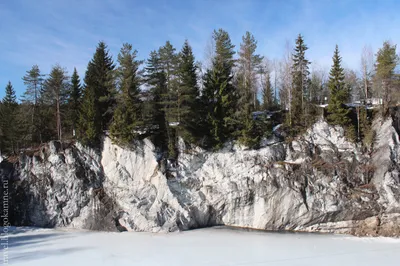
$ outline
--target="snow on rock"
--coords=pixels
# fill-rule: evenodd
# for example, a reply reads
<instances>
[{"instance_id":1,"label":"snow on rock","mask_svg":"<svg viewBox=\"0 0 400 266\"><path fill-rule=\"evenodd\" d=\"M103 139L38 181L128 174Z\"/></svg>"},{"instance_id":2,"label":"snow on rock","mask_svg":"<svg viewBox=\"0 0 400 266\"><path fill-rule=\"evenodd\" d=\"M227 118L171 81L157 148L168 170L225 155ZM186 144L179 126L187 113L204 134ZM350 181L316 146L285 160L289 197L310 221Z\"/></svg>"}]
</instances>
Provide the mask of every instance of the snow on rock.
<instances>
[{"instance_id":1,"label":"snow on rock","mask_svg":"<svg viewBox=\"0 0 400 266\"><path fill-rule=\"evenodd\" d=\"M400 169L399 165L400 145L399 137L395 129L392 125L392 120L390 119L384 121L381 119L377 119L374 123L374 127L376 130L376 140L374 144L374 152L372 156L372 164L374 168L374 175L372 180L382 196L378 199L385 210L389 212L400 212L400 186L399 188L400 181L399 177Z\"/></svg>"},{"instance_id":2,"label":"snow on rock","mask_svg":"<svg viewBox=\"0 0 400 266\"><path fill-rule=\"evenodd\" d=\"M266 146L258 150L250 150L233 143L228 143L219 152L208 152L196 147L187 146L181 139L178 144L180 155L172 173L160 162L153 144L147 140L136 143L134 148L123 148L113 144L109 138L105 137L101 152L86 148L78 143L69 147L61 147L60 142L51 142L34 156L21 155L18 164L2 163L0 167L0 176L12 180L12 200L17 205L13 221L15 225L64 226L89 229L164 232L203 227L222 224L234 226L274 230L324 231L365 235L390 235L399 233L399 181L397 168L399 143L397 134L389 119L380 124L373 124L377 134L374 152L372 158L344 138L343 128L330 126L325 121L319 121L303 135L289 143L280 142ZM375 170L372 183L365 185L369 172L364 169L371 164L385 166L380 170Z\"/></svg>"},{"instance_id":3,"label":"snow on rock","mask_svg":"<svg viewBox=\"0 0 400 266\"><path fill-rule=\"evenodd\" d=\"M165 176L161 173L159 165L157 162L153 144L147 140L138 144L134 150L124 149L113 144L108 137L104 142L101 163L104 169L105 179L103 186L106 193L116 200L119 207L118 212L122 214L119 220L120 224L128 230L141 231L173 231L179 229L177 225L181 225L180 219L188 219L188 213L179 203L169 188Z\"/></svg>"}]
</instances>

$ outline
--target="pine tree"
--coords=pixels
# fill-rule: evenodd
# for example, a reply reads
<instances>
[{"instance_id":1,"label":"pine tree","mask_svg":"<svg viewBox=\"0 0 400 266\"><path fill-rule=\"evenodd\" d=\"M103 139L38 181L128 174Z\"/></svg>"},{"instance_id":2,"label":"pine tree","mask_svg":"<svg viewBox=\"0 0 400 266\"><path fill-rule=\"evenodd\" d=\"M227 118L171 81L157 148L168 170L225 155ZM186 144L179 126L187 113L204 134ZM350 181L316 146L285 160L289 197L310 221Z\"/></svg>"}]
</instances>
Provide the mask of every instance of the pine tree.
<instances>
[{"instance_id":1,"label":"pine tree","mask_svg":"<svg viewBox=\"0 0 400 266\"><path fill-rule=\"evenodd\" d=\"M255 54L257 46L257 43L254 37L250 32L246 32L245 36L242 37L242 42L240 46L239 57L237 62L238 70L236 81L237 86L240 96L238 102L238 117L242 126L240 141L247 146L251 146L252 147L258 143L261 136L258 133L256 129L256 124L252 117L252 113L259 106L259 102L257 98L258 91L257 76L259 72L263 58L262 56Z\"/></svg>"},{"instance_id":2,"label":"pine tree","mask_svg":"<svg viewBox=\"0 0 400 266\"><path fill-rule=\"evenodd\" d=\"M109 54L106 44L104 42L100 42L97 47L93 59L89 62L85 76L85 86L83 96L81 112L79 122L79 130L80 138L86 143L92 145L98 144L103 130L107 130L112 118L113 112L116 105L116 93L114 81L114 66L112 58Z\"/></svg>"},{"instance_id":3,"label":"pine tree","mask_svg":"<svg viewBox=\"0 0 400 266\"><path fill-rule=\"evenodd\" d=\"M82 97L82 88L79 75L78 74L76 69L75 67L72 75L71 78L71 85L68 97L68 116L69 124L71 127L73 136L75 136L76 129L79 121L79 113Z\"/></svg>"},{"instance_id":4,"label":"pine tree","mask_svg":"<svg viewBox=\"0 0 400 266\"><path fill-rule=\"evenodd\" d=\"M173 46L168 40L165 45L159 48L158 52L159 56L159 60L160 66L163 70L165 72L167 87L169 91L174 89L174 86L176 86L175 77L176 71L178 64L178 55L176 54L176 50Z\"/></svg>"},{"instance_id":5,"label":"pine tree","mask_svg":"<svg viewBox=\"0 0 400 266\"><path fill-rule=\"evenodd\" d=\"M263 105L262 105L264 110L268 110L272 108L274 105L274 99L273 90L270 78L270 74L269 70L266 70L264 77L264 79L262 85L262 93Z\"/></svg>"},{"instance_id":6,"label":"pine tree","mask_svg":"<svg viewBox=\"0 0 400 266\"><path fill-rule=\"evenodd\" d=\"M142 106L140 98L140 78L139 67L142 63L142 61L137 60L137 51L132 49L132 44L124 43L118 56L119 67L117 69L117 79L118 81L120 94L117 100L117 107L114 113L113 120L110 127L110 135L115 141L121 144L129 144L140 134L138 132L143 125L142 114L141 116Z\"/></svg>"},{"instance_id":7,"label":"pine tree","mask_svg":"<svg viewBox=\"0 0 400 266\"><path fill-rule=\"evenodd\" d=\"M27 134L26 138L32 143L43 143L43 129L42 124L43 120L39 114L40 111L39 108L40 92L44 78L43 79L44 75L42 75L38 66L34 65L26 74L23 78L24 83L27 87L22 97L22 103L29 107L29 113L23 113L24 116L30 116L28 117L22 117L21 122L23 121L22 126L27 128L23 131L25 131Z\"/></svg>"},{"instance_id":8,"label":"pine tree","mask_svg":"<svg viewBox=\"0 0 400 266\"><path fill-rule=\"evenodd\" d=\"M253 105L253 110L256 109L258 89L257 84L257 79L256 75L260 68L262 63L263 57L255 53L257 48L257 42L254 37L250 32L246 32L246 33L242 38L242 42L240 46L239 56L238 63L239 73L242 77L242 80L239 85L241 88L241 90L245 90L251 94L251 101Z\"/></svg>"},{"instance_id":9,"label":"pine tree","mask_svg":"<svg viewBox=\"0 0 400 266\"><path fill-rule=\"evenodd\" d=\"M233 135L237 122L235 119L235 110L237 107L237 100L238 96L235 88L232 83L233 75L232 70L236 61L233 59L234 51L234 46L231 42L229 35L226 31L219 29L218 31L214 31L213 38L215 42L215 54L212 60L212 65L210 69L208 69L204 77L204 86L201 98L202 98L202 104L207 108L205 113L206 121L206 127L208 128L210 144L216 148L221 147L223 143Z\"/></svg>"},{"instance_id":10,"label":"pine tree","mask_svg":"<svg viewBox=\"0 0 400 266\"><path fill-rule=\"evenodd\" d=\"M199 89L197 83L197 68L191 46L189 44L186 40L179 55L179 62L177 72L177 74L179 81L177 93L177 101L178 117L179 129L182 135L187 141L192 142L200 135L201 129L199 125L199 110L200 106L199 101Z\"/></svg>"},{"instance_id":11,"label":"pine tree","mask_svg":"<svg viewBox=\"0 0 400 266\"><path fill-rule=\"evenodd\" d=\"M42 92L42 96L46 103L53 107L52 113L55 113L54 117L56 118L56 129L58 140L62 141L62 132L63 134L62 125L62 119L63 115L61 109L67 102L68 91L70 86L69 82L69 78L67 75L67 71L59 65L55 65L52 69L48 77L44 83L44 87Z\"/></svg>"},{"instance_id":12,"label":"pine tree","mask_svg":"<svg viewBox=\"0 0 400 266\"><path fill-rule=\"evenodd\" d=\"M341 58L339 54L338 46L336 46L333 58L333 64L330 71L330 75L328 85L330 92L330 96L328 108L329 115L328 116L328 121L335 125L340 125L346 127L350 125L351 121L349 117L349 109L345 105L349 97L349 93L344 80L345 79L344 70L341 66Z\"/></svg>"},{"instance_id":13,"label":"pine tree","mask_svg":"<svg viewBox=\"0 0 400 266\"><path fill-rule=\"evenodd\" d=\"M292 87L290 103L290 111L288 115L288 122L291 127L296 131L298 131L297 127L301 127L305 126L307 97L308 90L309 70L309 66L310 62L305 58L305 53L308 48L305 44L302 36L300 34L296 40L295 52L292 56L293 65L292 68Z\"/></svg>"},{"instance_id":14,"label":"pine tree","mask_svg":"<svg viewBox=\"0 0 400 266\"><path fill-rule=\"evenodd\" d=\"M384 114L387 114L389 106L394 102L400 98L396 92L394 88L394 71L399 61L399 57L396 53L396 45L392 45L389 41L385 41L382 48L380 48L376 55L376 63L375 67L376 73L376 81L380 84L379 89L380 89L379 94L382 99L382 110Z\"/></svg>"},{"instance_id":15,"label":"pine tree","mask_svg":"<svg viewBox=\"0 0 400 266\"><path fill-rule=\"evenodd\" d=\"M17 103L15 91L10 81L9 81L5 89L5 95L1 103L0 114L0 126L2 129L2 136L0 140L0 151L8 153L15 153L18 147L17 146L19 138L18 126L16 122L18 103Z\"/></svg>"}]
</instances>

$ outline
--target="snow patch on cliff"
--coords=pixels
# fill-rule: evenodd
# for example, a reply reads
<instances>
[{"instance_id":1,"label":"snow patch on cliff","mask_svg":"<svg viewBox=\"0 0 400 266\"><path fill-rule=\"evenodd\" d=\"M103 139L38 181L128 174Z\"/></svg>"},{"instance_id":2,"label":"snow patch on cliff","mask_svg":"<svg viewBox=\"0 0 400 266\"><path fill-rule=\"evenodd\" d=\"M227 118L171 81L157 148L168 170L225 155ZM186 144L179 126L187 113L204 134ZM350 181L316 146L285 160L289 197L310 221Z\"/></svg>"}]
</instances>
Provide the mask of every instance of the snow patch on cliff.
<instances>
[{"instance_id":1,"label":"snow patch on cliff","mask_svg":"<svg viewBox=\"0 0 400 266\"><path fill-rule=\"evenodd\" d=\"M148 231L152 232L184 230L221 224L271 230L331 230L349 233L354 233L353 223L348 221L361 221L387 210L395 211L398 206L399 185L397 164L399 143L397 134L389 120L382 125L373 125L377 132L376 149L372 161L375 165L387 166L386 170L375 172L374 181L376 188L363 189L356 187L361 184L362 174L357 167L368 162L369 156L345 139L343 129L331 126L320 120L303 135L289 143L279 142L254 151L233 143L227 143L223 149L217 152L209 152L197 147L186 146L182 140L178 142L180 154L172 174L168 175L160 162L154 145L148 140L137 142L133 148L123 148L113 144L110 138L105 137L101 153L85 147L78 143L64 150L60 146L58 142L50 142L48 149L35 156L21 156L19 168L19 191L24 191L26 203L21 202L23 222L40 226L66 226L104 230L125 229L129 231ZM361 226L377 227L372 222ZM342 223L347 224L347 228L339 228ZM384 225L389 220L381 220Z\"/></svg>"}]
</instances>

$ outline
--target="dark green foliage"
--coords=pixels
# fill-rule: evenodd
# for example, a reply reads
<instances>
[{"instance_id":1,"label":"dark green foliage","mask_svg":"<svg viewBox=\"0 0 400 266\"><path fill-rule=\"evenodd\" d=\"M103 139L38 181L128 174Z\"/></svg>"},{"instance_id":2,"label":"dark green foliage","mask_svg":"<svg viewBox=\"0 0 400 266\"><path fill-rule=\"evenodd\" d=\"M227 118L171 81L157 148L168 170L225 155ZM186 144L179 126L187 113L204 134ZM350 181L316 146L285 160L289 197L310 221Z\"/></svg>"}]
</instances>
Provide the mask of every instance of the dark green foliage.
<instances>
[{"instance_id":1,"label":"dark green foliage","mask_svg":"<svg viewBox=\"0 0 400 266\"><path fill-rule=\"evenodd\" d=\"M247 147L252 148L257 148L259 145L261 138L264 135L260 131L259 125L256 124L256 120L255 122L251 116L249 118L244 121L242 132L242 136L238 138L240 142L241 143Z\"/></svg>"},{"instance_id":2,"label":"dark green foliage","mask_svg":"<svg viewBox=\"0 0 400 266\"><path fill-rule=\"evenodd\" d=\"M240 81L237 85L238 85L240 94L247 98L246 93L250 93L251 95L249 102L252 103L253 110L257 110L258 98L257 100L258 88L257 79L256 75L260 72L263 56L256 54L257 42L254 37L248 30L242 38L242 42L238 53L239 57L237 61L238 71L238 75L241 76Z\"/></svg>"},{"instance_id":3,"label":"dark green foliage","mask_svg":"<svg viewBox=\"0 0 400 266\"><path fill-rule=\"evenodd\" d=\"M396 53L396 45L389 44L391 43L387 41L385 41L382 48L379 49L376 55L376 74L378 78L385 80L392 78L393 78L395 67L397 66L398 60L398 56Z\"/></svg>"},{"instance_id":4,"label":"dark green foliage","mask_svg":"<svg viewBox=\"0 0 400 266\"><path fill-rule=\"evenodd\" d=\"M167 151L167 157L171 159L176 159L177 154L175 151L177 136L175 127L171 127L172 124L178 124L181 118L180 99L180 91L178 75L179 57L175 49L168 40L165 45L159 48L156 53L157 57L157 69L161 72L157 75L159 90L156 89L157 93L162 93L157 97L160 101L156 105L162 109L162 112L165 119L161 119L158 123L159 128L163 120L165 132L162 134L157 134L161 139L165 137L165 142L161 146L163 151ZM161 118L161 115L157 117ZM160 136L165 134L165 136Z\"/></svg>"},{"instance_id":5,"label":"dark green foliage","mask_svg":"<svg viewBox=\"0 0 400 266\"><path fill-rule=\"evenodd\" d=\"M110 134L114 141L121 144L129 144L138 136L141 131L143 126L142 111L142 103L140 99L140 78L139 67L142 62L137 60L137 51L132 49L132 45L128 44L124 44L118 56L119 67L117 69L117 77L119 88L119 94L117 100L117 107L114 113L113 120L110 126Z\"/></svg>"},{"instance_id":6,"label":"dark green foliage","mask_svg":"<svg viewBox=\"0 0 400 266\"><path fill-rule=\"evenodd\" d=\"M168 122L178 122L180 115L180 111L178 105L178 95L179 93L178 88L179 88L177 76L178 60L178 55L176 52L176 50L168 40L165 45L159 48L158 53L159 59L159 63L160 67L164 73L166 81L166 90L164 95L162 95L163 99L163 105L165 110L166 116Z\"/></svg>"},{"instance_id":7,"label":"dark green foliage","mask_svg":"<svg viewBox=\"0 0 400 266\"><path fill-rule=\"evenodd\" d=\"M383 102L382 107L382 111L384 115L387 115L390 104L391 105L400 99L400 95L395 87L395 75L394 71L399 61L399 57L396 53L396 45L392 45L389 41L385 41L382 48L379 49L376 55L376 63L375 67L376 75L375 79L379 85L378 95L382 98Z\"/></svg>"},{"instance_id":8,"label":"dark green foliage","mask_svg":"<svg viewBox=\"0 0 400 266\"><path fill-rule=\"evenodd\" d=\"M358 111L358 137L358 141L362 141L365 146L369 147L372 145L371 138L373 134L372 131L373 131L372 126L372 117L373 113L372 111L362 107L355 111Z\"/></svg>"},{"instance_id":9,"label":"dark green foliage","mask_svg":"<svg viewBox=\"0 0 400 266\"><path fill-rule=\"evenodd\" d=\"M211 61L206 71L196 62L191 46L186 40L179 54L170 42L151 53L143 73L140 68L143 61L137 60L137 51L129 44L124 44L118 56L118 66L115 70L112 58L103 42L99 43L86 71L83 85L75 68L70 81L65 70L55 65L45 82L37 64L22 77L27 88L22 98L21 104L17 104L11 83L7 84L6 95L0 105L0 148L7 153L15 152L18 148L33 146L52 139L67 139L76 131L78 138L85 144L99 147L102 135L108 132L115 143L123 145L134 144L136 139L150 137L157 149L160 160L177 159L178 155L177 141L181 136L185 142L216 149L221 148L227 141L236 140L250 148L258 148L262 138L270 136L272 125L285 120L283 128L286 134L291 138L303 133L322 114L328 113L328 120L331 124L343 126L349 139L371 143L374 134L371 128L371 120L366 109L362 107L350 111L346 104L350 99L349 88L354 101L362 98L360 84L355 71L344 74L337 46L334 57L328 85L324 84L323 72L315 72L310 78L309 63L306 57L307 48L301 35L296 38L296 46L292 55L285 56L280 67L274 64L274 94L271 82L271 73L263 62L263 57L256 53L257 43L253 35L248 32L243 36L237 61L234 57L235 50L228 33L221 29L213 32L214 43ZM376 96L383 98L383 109L386 114L390 106L398 104L400 97L398 88L399 76L395 73L398 60L395 46L386 41L377 54L376 73L373 84L377 91ZM274 112L280 117L271 119L256 110L278 110L277 96L281 102L282 112ZM366 77L363 87L366 92L369 87L369 71L364 71ZM327 110L318 107L329 95L329 106ZM281 93L276 93L278 87Z\"/></svg>"},{"instance_id":10,"label":"dark green foliage","mask_svg":"<svg viewBox=\"0 0 400 266\"><path fill-rule=\"evenodd\" d=\"M328 108L329 115L328 116L328 121L335 125L339 125L345 127L350 125L351 121L349 117L349 109L345 105L348 101L349 97L349 93L344 81L345 77L344 74L344 70L341 66L341 58L339 54L338 46L336 46L333 58L333 64L330 71L330 75L328 85L330 92L330 98Z\"/></svg>"},{"instance_id":11,"label":"dark green foliage","mask_svg":"<svg viewBox=\"0 0 400 266\"><path fill-rule=\"evenodd\" d=\"M254 37L250 32L246 32L246 34L242 37L242 41L239 52L239 58L237 61L238 72L236 76L235 84L237 88L239 98L237 102L236 116L238 121L240 121L238 127L241 131L239 137L239 141L246 146L251 147L257 146L261 137L261 136L257 131L255 122L252 117L252 113L259 108L259 102L257 98L258 90L257 74L259 73L263 57L257 54L256 55L257 43Z\"/></svg>"},{"instance_id":12,"label":"dark green foliage","mask_svg":"<svg viewBox=\"0 0 400 266\"><path fill-rule=\"evenodd\" d=\"M5 89L5 95L2 101L3 104L7 106L16 106L17 104L17 100L16 96L15 91L10 81L9 81Z\"/></svg>"},{"instance_id":13,"label":"dark green foliage","mask_svg":"<svg viewBox=\"0 0 400 266\"><path fill-rule=\"evenodd\" d=\"M5 95L1 103L0 108L0 125L1 131L0 146L0 150L4 153L16 153L17 151L19 139L17 119L18 105L16 98L15 91L10 81L9 81L5 89Z\"/></svg>"},{"instance_id":14,"label":"dark green foliage","mask_svg":"<svg viewBox=\"0 0 400 266\"><path fill-rule=\"evenodd\" d=\"M201 108L199 100L199 89L197 83L197 73L196 75L197 68L191 46L189 44L186 40L179 55L179 62L177 72L178 79L177 102L179 129L179 134L187 141L193 143L201 136L200 116L199 109Z\"/></svg>"},{"instance_id":15,"label":"dark green foliage","mask_svg":"<svg viewBox=\"0 0 400 266\"><path fill-rule=\"evenodd\" d=\"M239 142L248 147L252 147L257 146L260 140L261 136L256 129L256 124L252 116L252 112L254 112L254 106L252 102L252 90L241 90L241 94L238 100L238 108L239 112L238 114L240 122L240 126L241 130L239 137ZM238 78L239 85L244 77L244 76L240 74Z\"/></svg>"},{"instance_id":16,"label":"dark green foliage","mask_svg":"<svg viewBox=\"0 0 400 266\"><path fill-rule=\"evenodd\" d=\"M79 111L81 103L82 97L82 88L80 78L77 72L76 68L75 67L72 75L71 78L71 84L68 99L68 126L72 129L72 133L75 132L79 121Z\"/></svg>"},{"instance_id":17,"label":"dark green foliage","mask_svg":"<svg viewBox=\"0 0 400 266\"><path fill-rule=\"evenodd\" d=\"M24 82L24 83L27 87L22 97L22 101L25 102L30 103L36 106L38 102L40 97L40 91L43 80L44 80L39 68L36 64L30 70L26 72L26 75L22 78Z\"/></svg>"},{"instance_id":18,"label":"dark green foliage","mask_svg":"<svg viewBox=\"0 0 400 266\"><path fill-rule=\"evenodd\" d=\"M298 132L301 130L298 128L304 128L306 124L308 98L309 78L309 66L310 62L305 58L305 53L308 48L305 44L302 36L300 34L296 40L296 45L294 53L292 56L293 65L292 68L292 83L291 98L290 109L288 113L287 122L288 124L294 132Z\"/></svg>"},{"instance_id":19,"label":"dark green foliage","mask_svg":"<svg viewBox=\"0 0 400 266\"><path fill-rule=\"evenodd\" d=\"M40 108L39 104L40 96L40 91L42 87L43 77L38 66L34 65L26 74L23 78L24 83L27 87L26 90L22 96L22 103L29 107L29 111L21 114L21 121L25 122L21 125L26 128L22 131L26 133L25 134L24 138L30 142L35 144L42 143L43 139L44 128L42 127L43 121L43 117L40 116Z\"/></svg>"},{"instance_id":20,"label":"dark green foliage","mask_svg":"<svg viewBox=\"0 0 400 266\"><path fill-rule=\"evenodd\" d=\"M96 99L95 91L93 87L85 87L80 112L80 116L78 126L78 136L84 144L92 146L99 144L101 133L102 135L101 115L99 111L99 106L98 99Z\"/></svg>"},{"instance_id":21,"label":"dark green foliage","mask_svg":"<svg viewBox=\"0 0 400 266\"><path fill-rule=\"evenodd\" d=\"M148 60L147 61L145 77L146 82L149 87L149 91L150 93L148 103L151 106L148 108L149 114L146 114L146 119L145 121L148 134L150 134L156 146L163 152L168 150L168 132L169 128L164 105L164 98L167 93L167 81L166 76L161 63L159 55L156 51L152 51Z\"/></svg>"},{"instance_id":22,"label":"dark green foliage","mask_svg":"<svg viewBox=\"0 0 400 266\"><path fill-rule=\"evenodd\" d=\"M264 78L262 85L262 97L263 101L262 108L265 110L271 110L274 106L275 104L274 99L273 90L270 78L270 73L268 69L265 73Z\"/></svg>"},{"instance_id":23,"label":"dark green foliage","mask_svg":"<svg viewBox=\"0 0 400 266\"><path fill-rule=\"evenodd\" d=\"M81 113L79 121L79 138L85 143L93 145L99 142L103 130L107 129L111 121L114 109L116 105L116 93L114 81L114 65L111 57L104 42L100 42L92 59L88 65L85 77L85 86L83 94Z\"/></svg>"},{"instance_id":24,"label":"dark green foliage","mask_svg":"<svg viewBox=\"0 0 400 266\"><path fill-rule=\"evenodd\" d=\"M38 126L40 129L41 134L40 134L42 142L43 143L45 143L51 140L59 139L58 138L57 131L55 122L56 116L54 109L54 105L50 104L47 102L41 97L39 100L38 106L39 106L38 110L38 114L40 118Z\"/></svg>"},{"instance_id":25,"label":"dark green foliage","mask_svg":"<svg viewBox=\"0 0 400 266\"><path fill-rule=\"evenodd\" d=\"M212 65L210 69L208 69L204 77L204 87L201 98L203 106L205 107L205 126L208 132L208 144L214 147L221 147L225 141L232 137L237 122L235 119L235 110L237 107L237 103L238 95L235 88L232 83L233 76L232 71L235 61L233 58L234 52L234 46L231 42L229 35L226 31L221 29L217 31L214 31L213 38L215 42L215 55L212 61Z\"/></svg>"},{"instance_id":26,"label":"dark green foliage","mask_svg":"<svg viewBox=\"0 0 400 266\"><path fill-rule=\"evenodd\" d=\"M56 64L52 69L48 77L45 81L41 94L41 99L44 105L44 107L48 107L50 113L55 115L51 121L54 121L55 134L60 141L62 138L62 120L64 117L61 108L66 105L68 96L68 92L70 87L69 78L67 75L67 71L60 66Z\"/></svg>"}]
</instances>

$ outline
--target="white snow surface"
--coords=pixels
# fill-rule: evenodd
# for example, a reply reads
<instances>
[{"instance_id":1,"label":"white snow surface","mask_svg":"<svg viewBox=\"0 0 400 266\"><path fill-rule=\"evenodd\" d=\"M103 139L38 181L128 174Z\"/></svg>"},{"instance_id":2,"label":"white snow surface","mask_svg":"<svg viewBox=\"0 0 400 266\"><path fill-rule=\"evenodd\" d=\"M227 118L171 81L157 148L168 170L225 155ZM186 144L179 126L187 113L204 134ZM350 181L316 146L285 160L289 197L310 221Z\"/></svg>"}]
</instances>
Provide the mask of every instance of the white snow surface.
<instances>
[{"instance_id":1,"label":"white snow surface","mask_svg":"<svg viewBox=\"0 0 400 266\"><path fill-rule=\"evenodd\" d=\"M9 265L17 266L28 265L37 265L46 266L63 265L67 266L92 265L100 266L105 265L145 265L152 266L173 265L211 266L240 265L244 266L257 265L322 265L326 266L333 265L361 265L365 266L372 265L398 265L400 257L400 239L386 238L359 238L348 236L317 234L268 233L260 231L248 231L238 230L222 227L212 228L166 234L143 233L133 232L116 233L65 229L49 229L15 228L8 234L8 249ZM6 242L3 235L0 243Z\"/></svg>"}]
</instances>

